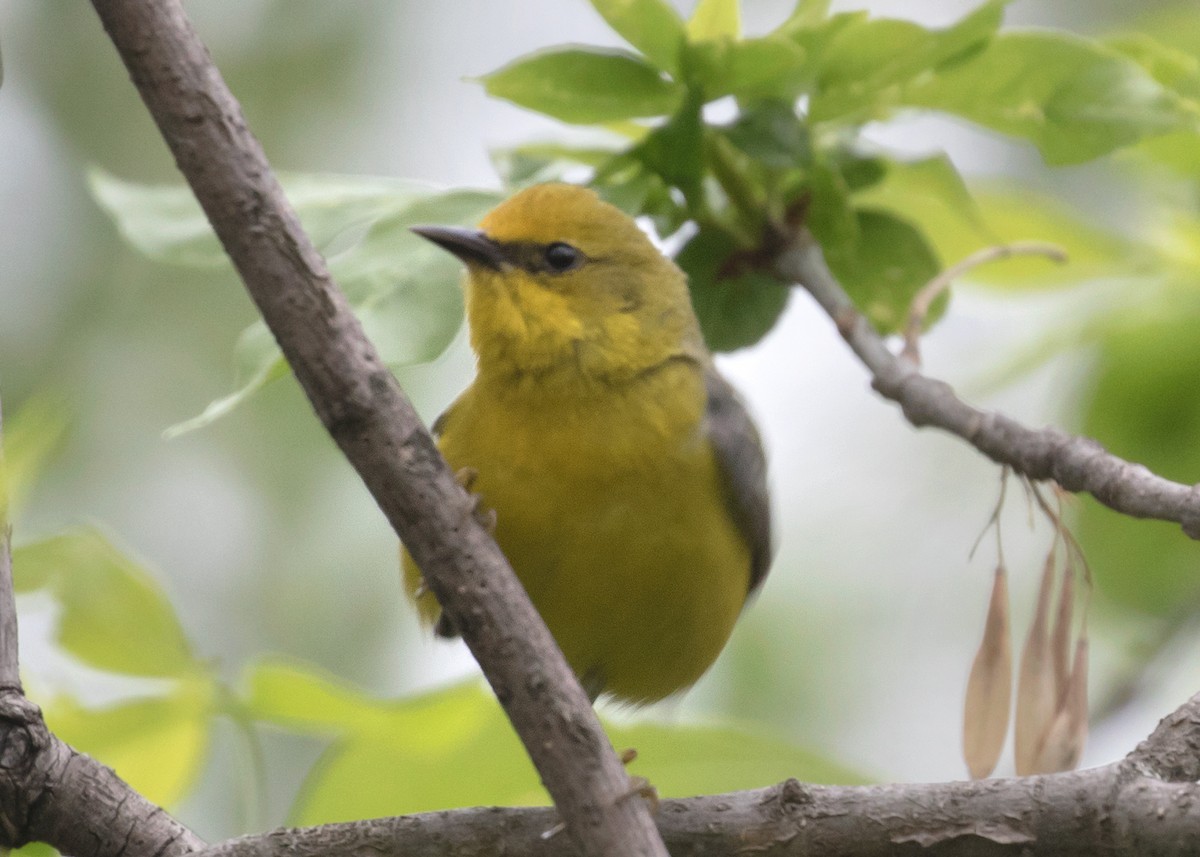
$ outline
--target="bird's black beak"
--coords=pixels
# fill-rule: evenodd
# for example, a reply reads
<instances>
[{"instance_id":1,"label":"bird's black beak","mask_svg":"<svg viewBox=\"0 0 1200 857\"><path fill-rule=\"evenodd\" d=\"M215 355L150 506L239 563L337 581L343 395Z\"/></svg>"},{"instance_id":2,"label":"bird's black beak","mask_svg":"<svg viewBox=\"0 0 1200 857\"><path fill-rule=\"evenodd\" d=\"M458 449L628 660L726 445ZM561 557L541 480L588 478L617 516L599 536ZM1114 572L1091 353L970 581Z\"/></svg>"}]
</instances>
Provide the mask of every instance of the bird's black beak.
<instances>
[{"instance_id":1,"label":"bird's black beak","mask_svg":"<svg viewBox=\"0 0 1200 857\"><path fill-rule=\"evenodd\" d=\"M482 231L468 228L449 226L416 226L411 228L412 232L436 244L456 256L468 265L479 265L498 271L506 267L508 263L502 246L491 239Z\"/></svg>"}]
</instances>

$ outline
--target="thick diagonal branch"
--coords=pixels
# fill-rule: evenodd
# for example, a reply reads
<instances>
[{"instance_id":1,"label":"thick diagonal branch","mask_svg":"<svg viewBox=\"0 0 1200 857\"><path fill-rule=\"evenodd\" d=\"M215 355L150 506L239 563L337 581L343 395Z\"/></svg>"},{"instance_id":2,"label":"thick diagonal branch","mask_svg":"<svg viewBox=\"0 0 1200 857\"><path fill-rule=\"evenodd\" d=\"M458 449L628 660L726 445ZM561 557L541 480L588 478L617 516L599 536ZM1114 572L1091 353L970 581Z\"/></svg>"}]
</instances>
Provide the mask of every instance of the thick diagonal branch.
<instances>
[{"instance_id":1,"label":"thick diagonal branch","mask_svg":"<svg viewBox=\"0 0 1200 857\"><path fill-rule=\"evenodd\" d=\"M626 799L630 780L608 743L588 701L494 541L470 514L470 501L438 453L428 432L369 342L321 258L301 228L245 118L177 0L93 0L95 8L184 175L316 411L422 569L427 582L476 657L534 761L575 842L586 855L657 855L666 854L643 801Z\"/></svg>"},{"instance_id":2,"label":"thick diagonal branch","mask_svg":"<svg viewBox=\"0 0 1200 857\"><path fill-rule=\"evenodd\" d=\"M775 267L781 276L806 288L835 323L840 334L872 374L872 386L885 397L899 404L909 422L918 427L934 426L958 435L991 459L1035 480L1053 480L1070 492L1088 492L1106 506L1132 517L1158 519L1178 523L1189 537L1200 540L1200 489L1161 478L1144 467L1113 455L1092 439L1070 434L1054 428L1031 429L1000 413L982 411L963 402L945 382L923 375L913 363L895 355L856 307L829 269L814 238L803 232L793 246L781 255Z\"/></svg>"}]
</instances>

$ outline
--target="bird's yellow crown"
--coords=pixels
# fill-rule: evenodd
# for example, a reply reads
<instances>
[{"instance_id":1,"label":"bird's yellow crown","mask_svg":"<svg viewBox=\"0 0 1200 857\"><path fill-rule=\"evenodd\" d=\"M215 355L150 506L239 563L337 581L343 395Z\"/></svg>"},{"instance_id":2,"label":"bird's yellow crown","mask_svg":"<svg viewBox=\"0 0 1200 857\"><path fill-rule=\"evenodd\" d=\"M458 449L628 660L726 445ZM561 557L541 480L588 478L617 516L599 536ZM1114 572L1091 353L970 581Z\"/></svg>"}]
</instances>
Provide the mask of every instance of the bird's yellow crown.
<instances>
[{"instance_id":1,"label":"bird's yellow crown","mask_svg":"<svg viewBox=\"0 0 1200 857\"><path fill-rule=\"evenodd\" d=\"M481 223L482 236L496 248L489 262L469 260L467 307L473 345L478 355L480 375L529 377L544 385L565 373L599 382L620 382L676 356L698 357L705 353L682 272L654 246L633 220L588 189L566 184L546 184L527 188L493 210Z\"/></svg>"}]
</instances>

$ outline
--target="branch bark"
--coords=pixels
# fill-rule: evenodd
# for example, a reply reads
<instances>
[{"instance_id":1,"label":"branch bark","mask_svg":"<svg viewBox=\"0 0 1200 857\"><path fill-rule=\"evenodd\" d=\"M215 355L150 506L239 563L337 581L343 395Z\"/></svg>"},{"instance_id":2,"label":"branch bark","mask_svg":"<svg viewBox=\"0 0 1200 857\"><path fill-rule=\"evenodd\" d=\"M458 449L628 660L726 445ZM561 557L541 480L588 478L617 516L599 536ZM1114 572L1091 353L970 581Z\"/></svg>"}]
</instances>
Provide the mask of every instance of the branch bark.
<instances>
[{"instance_id":1,"label":"branch bark","mask_svg":"<svg viewBox=\"0 0 1200 857\"><path fill-rule=\"evenodd\" d=\"M872 386L882 395L900 405L906 419L916 427L935 426L963 438L986 456L1034 480L1054 480L1067 491L1091 493L1100 503L1131 517L1157 519L1178 523L1189 537L1200 540L1200 486L1183 485L1156 475L1143 466L1120 459L1089 438L1071 435L1055 428L1031 429L1000 413L982 411L963 402L945 382L923 375L914 363L894 355L833 276L815 239L805 231L775 263L779 275L804 287L834 321L840 334L872 374Z\"/></svg>"},{"instance_id":2,"label":"branch bark","mask_svg":"<svg viewBox=\"0 0 1200 857\"><path fill-rule=\"evenodd\" d=\"M644 801L628 799L632 782L613 751L585 695L494 541L472 516L470 499L457 483L414 410L375 351L286 200L260 145L177 0L93 0L94 6L168 146L322 422L356 470L423 571L425 579L480 664L525 745L579 850L588 855L662 855L666 854Z\"/></svg>"},{"instance_id":3,"label":"branch bark","mask_svg":"<svg viewBox=\"0 0 1200 857\"><path fill-rule=\"evenodd\" d=\"M758 854L792 857L893 857L925 852L946 857L1092 857L1097 854L1119 857L1181 857L1194 854L1200 835L1200 783L1200 698L1199 694L1162 722L1152 735L1125 760L1086 771L1034 777L960 782L847 787L803 785L793 779L766 789L664 802L658 814L658 826L672 854L706 857ZM509 857L547 857L572 853L562 845L541 835L554 818L546 809L476 808L270 833L226 842L196 857L285 857L316 853L346 857L432 857L448 853L468 857L503 853Z\"/></svg>"}]
</instances>

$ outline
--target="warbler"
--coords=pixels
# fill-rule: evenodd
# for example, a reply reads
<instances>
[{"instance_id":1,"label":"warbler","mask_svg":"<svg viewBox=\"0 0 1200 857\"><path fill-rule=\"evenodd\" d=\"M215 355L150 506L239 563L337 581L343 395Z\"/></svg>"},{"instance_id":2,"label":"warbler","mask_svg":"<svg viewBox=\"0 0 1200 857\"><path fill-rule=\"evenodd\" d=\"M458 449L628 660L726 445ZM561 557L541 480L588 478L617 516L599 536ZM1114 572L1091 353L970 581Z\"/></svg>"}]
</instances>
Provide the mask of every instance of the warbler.
<instances>
[{"instance_id":1,"label":"warbler","mask_svg":"<svg viewBox=\"0 0 1200 857\"><path fill-rule=\"evenodd\" d=\"M658 700L692 685L710 666L726 643L746 600L765 580L771 556L771 527L764 452L756 429L732 387L715 370L690 301L686 277L624 213L584 187L554 183L525 188L486 215L479 228L416 226L413 231L459 257L466 265L466 310L478 370L473 381L433 426L442 453L452 468L472 474L471 488L495 515L494 536L593 701L602 693L635 705ZM406 587L423 617L447 637L454 634L406 550L402 553Z\"/></svg>"}]
</instances>

